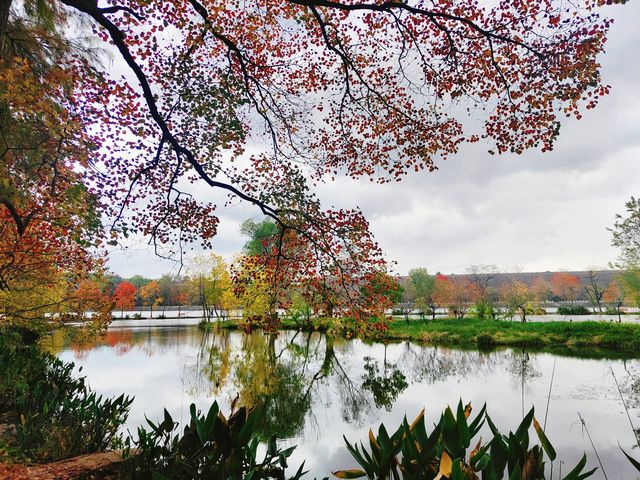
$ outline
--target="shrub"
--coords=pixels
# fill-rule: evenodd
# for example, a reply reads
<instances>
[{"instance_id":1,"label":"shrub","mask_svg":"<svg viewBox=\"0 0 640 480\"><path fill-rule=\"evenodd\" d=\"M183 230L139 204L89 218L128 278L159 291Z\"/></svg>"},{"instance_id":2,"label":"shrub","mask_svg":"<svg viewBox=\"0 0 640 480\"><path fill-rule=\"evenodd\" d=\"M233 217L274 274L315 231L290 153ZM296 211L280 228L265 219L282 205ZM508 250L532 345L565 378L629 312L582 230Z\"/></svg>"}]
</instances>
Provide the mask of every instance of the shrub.
<instances>
[{"instance_id":1,"label":"shrub","mask_svg":"<svg viewBox=\"0 0 640 480\"><path fill-rule=\"evenodd\" d=\"M476 303L473 308L471 315L481 320L496 319L497 313L492 303L483 300Z\"/></svg>"},{"instance_id":2,"label":"shrub","mask_svg":"<svg viewBox=\"0 0 640 480\"><path fill-rule=\"evenodd\" d=\"M123 475L138 480L155 480L170 479L174 480L223 479L284 479L288 459L295 447L282 450L278 448L275 435L268 440L262 460L258 460L258 449L260 442L257 429L260 413L256 410L242 407L235 411L227 418L220 411L216 401L205 416L197 412L194 403L190 407L191 419L182 434L174 434L178 426L165 409L163 421L157 425L147 419L149 430L142 427L138 427L138 440L134 442L130 438L126 440L125 454L128 458ZM303 476L303 463L290 480L297 480ZM135 447L136 455L131 457L132 447Z\"/></svg>"},{"instance_id":3,"label":"shrub","mask_svg":"<svg viewBox=\"0 0 640 480\"><path fill-rule=\"evenodd\" d=\"M558 308L558 314L563 315L588 315L592 313L589 309L581 305L575 306L562 306Z\"/></svg>"},{"instance_id":4,"label":"shrub","mask_svg":"<svg viewBox=\"0 0 640 480\"><path fill-rule=\"evenodd\" d=\"M471 419L471 406L459 402L456 414L448 407L430 433L426 428L423 410L410 425L405 418L395 433L390 436L383 424L379 426L377 437L370 429L369 438L369 453L363 443L352 445L345 438L346 448L362 469L341 470L333 473L337 478L352 478L422 480L431 480L435 478L464 479L478 478L480 472L483 479L498 479L505 478L516 479L545 479L545 454L552 462L557 454L536 419L532 408L515 431L505 435L499 432L483 407L475 418ZM563 479L568 480L577 480L590 477L596 469L583 472L586 462L586 455ZM486 420L493 436L491 440L483 445L481 439L469 453L473 440ZM541 445L529 445L529 431L532 423Z\"/></svg>"},{"instance_id":5,"label":"shrub","mask_svg":"<svg viewBox=\"0 0 640 480\"><path fill-rule=\"evenodd\" d=\"M118 446L121 441L119 430L126 420L129 408L133 399L125 396L104 399L88 389L83 377L77 378L73 376L74 363L65 363L50 354L42 353L36 345L23 345L19 334L4 329L0 334L0 412L13 418L16 423L16 448L24 455L38 461L54 461L78 455L106 450Z\"/></svg>"},{"instance_id":6,"label":"shrub","mask_svg":"<svg viewBox=\"0 0 640 480\"><path fill-rule=\"evenodd\" d=\"M476 341L479 348L492 348L496 344L495 340L492 335L486 333L482 333L477 336Z\"/></svg>"},{"instance_id":7,"label":"shrub","mask_svg":"<svg viewBox=\"0 0 640 480\"><path fill-rule=\"evenodd\" d=\"M545 308L541 307L535 307L531 306L533 307L528 308L527 314L530 315L546 315L547 313Z\"/></svg>"}]
</instances>

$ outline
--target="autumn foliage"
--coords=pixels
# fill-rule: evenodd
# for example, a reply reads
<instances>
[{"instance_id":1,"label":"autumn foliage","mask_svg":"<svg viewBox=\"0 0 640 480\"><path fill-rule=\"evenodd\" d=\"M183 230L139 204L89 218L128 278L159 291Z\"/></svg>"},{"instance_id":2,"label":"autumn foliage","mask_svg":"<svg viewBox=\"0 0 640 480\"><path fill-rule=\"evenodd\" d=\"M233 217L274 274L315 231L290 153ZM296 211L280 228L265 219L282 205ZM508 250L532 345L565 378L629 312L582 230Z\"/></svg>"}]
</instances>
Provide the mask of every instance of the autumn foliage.
<instances>
[{"instance_id":1,"label":"autumn foliage","mask_svg":"<svg viewBox=\"0 0 640 480\"><path fill-rule=\"evenodd\" d=\"M21 10L10 2L4 2L0 8L0 122L0 282L0 322L29 325L47 315L49 320L93 321L97 324L108 321L110 301L101 277L103 260L97 248L101 242L100 201L95 192L90 192L85 181L95 147L81 114L83 106L77 97L81 85L76 67L83 51L65 39L62 33L67 16L57 3L43 3L38 8L31 2L25 2ZM20 18L20 14L27 15L29 19Z\"/></svg>"},{"instance_id":2,"label":"autumn foliage","mask_svg":"<svg viewBox=\"0 0 640 480\"><path fill-rule=\"evenodd\" d=\"M581 289L581 282L578 276L565 272L555 272L550 281L552 293L556 296L564 300L572 301L576 300Z\"/></svg>"},{"instance_id":3,"label":"autumn foliage","mask_svg":"<svg viewBox=\"0 0 640 480\"><path fill-rule=\"evenodd\" d=\"M435 278L434 295L434 303L441 308L448 308L451 314L456 318L463 318L473 304L480 300L481 296L477 285L466 278L460 277L448 277L439 273Z\"/></svg>"},{"instance_id":4,"label":"autumn foliage","mask_svg":"<svg viewBox=\"0 0 640 480\"><path fill-rule=\"evenodd\" d=\"M599 0L567 4L555 0L502 2L489 6L470 0L395 2L373 2L321 0L275 0L237 3L209 0L92 2L81 0L41 2L11 0L0 5L0 54L0 108L3 112L0 175L0 288L6 293L21 275L48 272L34 282L44 286L61 274L76 287L84 272L99 269L99 261L88 252L132 235L144 236L178 257L197 240L209 248L218 228L217 203L194 194L192 184L203 184L228 195L230 201L247 202L278 225L277 244L252 267L264 271L270 288L287 282L300 286L310 299L336 299L333 307L356 317L372 311L361 299L361 287L388 268L360 210L324 209L309 187L342 175L383 183L401 179L406 173L437 168L439 161L455 154L464 143L486 142L491 153L553 148L562 116L579 117L610 90L600 77L598 56L603 50L610 21L598 13ZM87 45L71 38L70 16L85 22ZM94 47L109 49L117 69L90 53ZM478 113L480 122L465 122L468 110ZM19 26L27 41L22 42L13 34ZM453 303L466 306L467 298ZM109 228L104 234L101 218Z\"/></svg>"},{"instance_id":5,"label":"autumn foliage","mask_svg":"<svg viewBox=\"0 0 640 480\"><path fill-rule=\"evenodd\" d=\"M121 311L134 309L135 303L135 298L137 290L135 286L129 282L125 281L118 284L114 292L113 296L116 308L120 309Z\"/></svg>"},{"instance_id":6,"label":"autumn foliage","mask_svg":"<svg viewBox=\"0 0 640 480\"><path fill-rule=\"evenodd\" d=\"M369 232L368 224L360 212L334 211L317 216L315 220L299 230L288 228L276 227L272 234L261 239L261 248L255 248L240 258L233 267L232 276L236 297L252 299L248 310L255 310L253 321L265 328L265 320L269 327L277 326L277 311L290 307L292 300L292 292L298 294L317 315L332 317L336 315L354 318L363 325L371 318L380 318L393 303L393 289L398 287L394 278L386 274L386 263L379 247ZM256 299L260 299L260 311L256 309ZM341 234L331 233L336 227ZM316 222L317 218L323 218L322 222Z\"/></svg>"}]
</instances>

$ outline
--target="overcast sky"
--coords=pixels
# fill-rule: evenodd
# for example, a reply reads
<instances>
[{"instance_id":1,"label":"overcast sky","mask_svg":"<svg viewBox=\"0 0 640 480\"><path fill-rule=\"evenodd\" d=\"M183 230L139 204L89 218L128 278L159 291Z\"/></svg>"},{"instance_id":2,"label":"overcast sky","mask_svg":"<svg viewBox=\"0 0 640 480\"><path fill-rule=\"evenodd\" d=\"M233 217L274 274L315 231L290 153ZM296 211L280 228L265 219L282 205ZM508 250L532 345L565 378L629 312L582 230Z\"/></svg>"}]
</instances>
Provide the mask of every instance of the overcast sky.
<instances>
[{"instance_id":1,"label":"overcast sky","mask_svg":"<svg viewBox=\"0 0 640 480\"><path fill-rule=\"evenodd\" d=\"M554 152L529 151L519 156L493 156L487 153L488 146L480 143L464 147L456 156L440 164L437 172L411 175L401 182L383 186L370 184L368 180L356 181L344 179L323 186L317 191L324 205L345 208L360 206L371 223L372 230L390 260L396 261L395 271L401 275L416 267L426 267L430 272L461 273L472 264L494 264L504 271L580 270L592 266L605 267L618 253L610 244L610 233L605 229L613 224L615 213L623 213L625 201L632 195L640 195L640 78L640 1L623 5L604 9L615 19L605 53L601 58L604 81L613 87L610 95L604 98L595 110L587 111L581 120L564 121ZM109 265L114 273L127 277L137 274L154 277L177 272L175 263L156 258L143 241L122 250L111 251ZM213 241L214 251L229 258L245 244L238 227L243 219L258 215L254 207L237 206L220 210L221 223L218 237Z\"/></svg>"}]
</instances>

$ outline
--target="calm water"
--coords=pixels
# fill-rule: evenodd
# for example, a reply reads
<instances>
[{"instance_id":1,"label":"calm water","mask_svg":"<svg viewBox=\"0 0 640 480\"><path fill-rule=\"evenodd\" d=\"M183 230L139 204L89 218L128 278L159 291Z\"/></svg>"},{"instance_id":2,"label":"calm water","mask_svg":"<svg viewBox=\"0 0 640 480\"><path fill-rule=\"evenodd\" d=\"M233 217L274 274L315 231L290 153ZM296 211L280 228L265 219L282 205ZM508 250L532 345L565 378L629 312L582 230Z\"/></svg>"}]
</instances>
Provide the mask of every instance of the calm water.
<instances>
[{"instance_id":1,"label":"calm water","mask_svg":"<svg viewBox=\"0 0 640 480\"><path fill-rule=\"evenodd\" d=\"M479 409L485 401L495 423L505 431L516 427L524 412L534 405L542 423L554 364L555 370L546 431L559 454L553 472L558 473L561 461L566 474L586 451L591 464L596 465L596 457L578 418L579 411L585 420L609 479L636 479L640 477L621 455L618 444L640 457L610 369L614 371L623 390L635 426L640 426L640 367L640 360L593 360L508 349L489 353L428 347L408 342L387 345L329 339L319 334L284 332L275 337L256 333L249 336L237 332L201 333L195 325L188 326L111 328L105 337L85 349L73 348L54 336L49 345L63 360L76 362L94 390L109 396L125 393L136 396L127 425L132 431L147 418L159 419L165 406L177 421L187 421L189 403L194 402L205 411L214 398L226 409L237 394L243 403L264 402L267 408L262 427L266 433L277 432L284 445L298 445L290 464L296 467L305 458L310 478L329 475L331 470L355 466L344 448L343 433L350 441L365 440L368 429L382 422L395 430L405 414L411 420L424 406L429 421L436 421L446 404L455 405L460 398ZM592 478L604 478L601 471Z\"/></svg>"}]
</instances>

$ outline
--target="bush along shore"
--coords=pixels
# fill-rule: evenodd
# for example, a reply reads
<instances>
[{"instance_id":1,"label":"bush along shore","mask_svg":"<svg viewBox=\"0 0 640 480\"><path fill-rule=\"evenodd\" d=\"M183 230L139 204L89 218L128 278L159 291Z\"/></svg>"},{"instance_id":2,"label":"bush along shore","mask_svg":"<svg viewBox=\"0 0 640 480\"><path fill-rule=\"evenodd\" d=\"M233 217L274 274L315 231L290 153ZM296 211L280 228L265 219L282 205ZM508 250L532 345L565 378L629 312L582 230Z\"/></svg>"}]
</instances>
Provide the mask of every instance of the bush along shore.
<instances>
[{"instance_id":1,"label":"bush along shore","mask_svg":"<svg viewBox=\"0 0 640 480\"><path fill-rule=\"evenodd\" d=\"M77 456L119 448L122 444L121 427L126 420L133 398L122 395L112 398L104 398L89 389L84 378L74 375L74 363L65 363L56 357L41 351L31 331L1 328L0 333L0 423L5 434L0 438L0 459L31 463L51 462Z\"/></svg>"},{"instance_id":2,"label":"bush along shore","mask_svg":"<svg viewBox=\"0 0 640 480\"><path fill-rule=\"evenodd\" d=\"M630 357L640 356L640 325L609 322L586 321L582 322L532 322L524 323L515 321L467 319L443 319L423 321L417 320L407 321L393 318L384 323L384 328L377 327L364 330L358 327L349 319L335 319L323 318L313 319L304 322L283 318L280 323L280 329L313 330L347 338L360 336L380 340L410 340L433 345L491 348L500 346L509 347L524 347L548 349L560 348L579 349L599 349L612 355ZM214 328L218 325L223 328L248 330L248 326L240 320L230 320L218 323L201 323L201 329Z\"/></svg>"}]
</instances>

